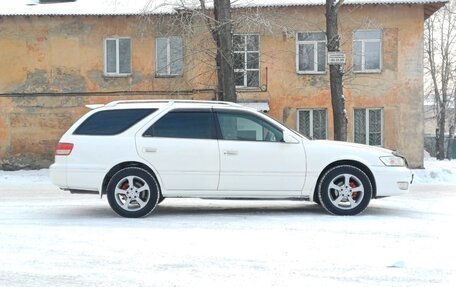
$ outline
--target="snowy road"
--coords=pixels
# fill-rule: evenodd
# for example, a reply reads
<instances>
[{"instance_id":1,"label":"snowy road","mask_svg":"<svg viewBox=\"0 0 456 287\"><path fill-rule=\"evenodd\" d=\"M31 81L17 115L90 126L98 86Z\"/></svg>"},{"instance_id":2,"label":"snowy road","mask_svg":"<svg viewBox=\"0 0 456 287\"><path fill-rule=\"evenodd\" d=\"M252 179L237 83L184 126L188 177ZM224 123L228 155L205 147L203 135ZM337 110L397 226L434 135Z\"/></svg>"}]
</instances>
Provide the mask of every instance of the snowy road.
<instances>
[{"instance_id":1,"label":"snowy road","mask_svg":"<svg viewBox=\"0 0 456 287\"><path fill-rule=\"evenodd\" d=\"M315 204L303 202L269 201L224 201L185 199L165 200L150 217L139 219L126 219L115 216L106 201L90 195L73 195L59 190L39 178L22 184L0 184L0 286L88 286L92 287L111 286L375 286L456 286L456 207L456 187L431 186L415 186L410 194L400 197L374 200L364 215L353 217L338 217L328 215Z\"/></svg>"}]
</instances>

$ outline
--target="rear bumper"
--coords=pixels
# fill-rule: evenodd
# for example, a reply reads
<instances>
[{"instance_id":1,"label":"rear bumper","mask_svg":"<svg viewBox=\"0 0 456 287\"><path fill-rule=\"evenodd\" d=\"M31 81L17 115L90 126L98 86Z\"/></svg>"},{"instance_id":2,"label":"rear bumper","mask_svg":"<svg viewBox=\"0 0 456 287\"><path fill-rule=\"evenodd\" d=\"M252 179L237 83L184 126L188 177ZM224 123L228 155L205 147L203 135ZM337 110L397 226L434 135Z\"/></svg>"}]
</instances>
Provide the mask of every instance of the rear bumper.
<instances>
[{"instance_id":1,"label":"rear bumper","mask_svg":"<svg viewBox=\"0 0 456 287\"><path fill-rule=\"evenodd\" d=\"M409 192L410 186L413 180L413 174L411 170L405 167L393 167L384 166L380 167L375 167L371 169L375 177L377 190L376 197L382 197L398 195L404 194Z\"/></svg>"},{"instance_id":2,"label":"rear bumper","mask_svg":"<svg viewBox=\"0 0 456 287\"><path fill-rule=\"evenodd\" d=\"M67 173L66 168L64 165L60 165L60 164L55 163L50 166L50 167L49 171L51 180L53 184L58 186L59 188L66 189L68 188L67 179Z\"/></svg>"},{"instance_id":3,"label":"rear bumper","mask_svg":"<svg viewBox=\"0 0 456 287\"><path fill-rule=\"evenodd\" d=\"M105 175L107 173L102 169L95 169L90 166L70 166L65 162L61 163L57 162L50 166L50 176L52 183L62 189L67 190L74 191L71 193L100 193L99 191Z\"/></svg>"}]
</instances>

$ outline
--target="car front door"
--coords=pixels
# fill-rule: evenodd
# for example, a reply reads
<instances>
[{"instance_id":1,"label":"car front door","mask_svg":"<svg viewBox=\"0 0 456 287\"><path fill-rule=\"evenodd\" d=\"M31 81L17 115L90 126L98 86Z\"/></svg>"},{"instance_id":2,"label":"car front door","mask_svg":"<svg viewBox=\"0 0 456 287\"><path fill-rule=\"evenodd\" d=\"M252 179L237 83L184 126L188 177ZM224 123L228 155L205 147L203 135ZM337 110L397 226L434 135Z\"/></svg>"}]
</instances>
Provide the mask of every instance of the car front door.
<instances>
[{"instance_id":1,"label":"car front door","mask_svg":"<svg viewBox=\"0 0 456 287\"><path fill-rule=\"evenodd\" d=\"M229 110L217 110L216 114L219 130L220 170L219 191L221 195L231 196L253 197L258 196L265 197L292 197L300 195L305 181L306 162L305 151L301 142L287 143L283 142L283 131L271 121L252 112L248 112Z\"/></svg>"},{"instance_id":2,"label":"car front door","mask_svg":"<svg viewBox=\"0 0 456 287\"><path fill-rule=\"evenodd\" d=\"M194 110L183 109L170 111L154 123L144 132L137 134L136 141L139 155L150 163L157 171L169 196L176 191L186 190L185 195L204 195L210 191L216 191L219 178L219 152L215 129L214 116L210 109L200 109ZM176 195L182 195L179 191Z\"/></svg>"}]
</instances>

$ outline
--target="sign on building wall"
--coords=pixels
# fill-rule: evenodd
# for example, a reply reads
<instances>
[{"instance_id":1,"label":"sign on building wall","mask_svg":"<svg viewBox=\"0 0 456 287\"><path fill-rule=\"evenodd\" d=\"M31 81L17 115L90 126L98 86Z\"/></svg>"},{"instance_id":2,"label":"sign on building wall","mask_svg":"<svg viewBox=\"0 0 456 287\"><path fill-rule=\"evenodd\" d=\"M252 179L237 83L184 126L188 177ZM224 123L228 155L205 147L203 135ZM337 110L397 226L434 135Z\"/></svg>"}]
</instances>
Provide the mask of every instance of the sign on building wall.
<instances>
[{"instance_id":1,"label":"sign on building wall","mask_svg":"<svg viewBox=\"0 0 456 287\"><path fill-rule=\"evenodd\" d=\"M345 64L346 58L345 59L345 54L342 52L328 52L328 65L338 65Z\"/></svg>"}]
</instances>

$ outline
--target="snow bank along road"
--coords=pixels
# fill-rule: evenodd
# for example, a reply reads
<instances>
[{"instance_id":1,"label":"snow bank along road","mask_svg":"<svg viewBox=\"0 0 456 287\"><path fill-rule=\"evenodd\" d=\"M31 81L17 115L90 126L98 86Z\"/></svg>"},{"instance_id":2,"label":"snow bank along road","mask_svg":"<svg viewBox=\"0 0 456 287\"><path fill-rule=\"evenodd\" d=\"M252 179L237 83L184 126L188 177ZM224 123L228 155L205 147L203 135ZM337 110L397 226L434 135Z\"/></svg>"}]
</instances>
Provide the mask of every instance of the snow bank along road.
<instances>
[{"instance_id":1,"label":"snow bank along road","mask_svg":"<svg viewBox=\"0 0 456 287\"><path fill-rule=\"evenodd\" d=\"M415 185L408 195L372 201L366 212L357 217L342 217L330 216L315 204L304 202L270 201L224 201L189 199L166 199L149 218L129 219L119 217L112 212L105 198L89 195L71 195L52 186L45 175L46 170L10 178L10 173L0 173L0 286L202 286L435 286L456 286L456 186Z\"/></svg>"}]
</instances>

